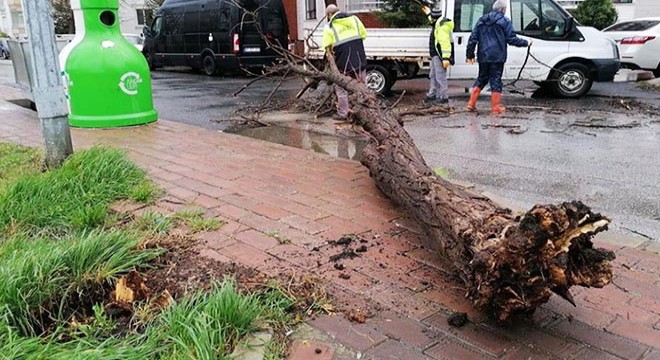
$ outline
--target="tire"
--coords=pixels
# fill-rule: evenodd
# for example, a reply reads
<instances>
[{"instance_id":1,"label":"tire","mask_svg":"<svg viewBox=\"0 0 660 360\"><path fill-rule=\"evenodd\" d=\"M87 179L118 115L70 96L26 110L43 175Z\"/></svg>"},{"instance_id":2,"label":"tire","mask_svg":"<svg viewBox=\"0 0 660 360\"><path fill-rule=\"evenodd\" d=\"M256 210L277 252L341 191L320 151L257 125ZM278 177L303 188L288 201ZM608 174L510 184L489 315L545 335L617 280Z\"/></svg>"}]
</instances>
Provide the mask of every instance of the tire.
<instances>
[{"instance_id":1,"label":"tire","mask_svg":"<svg viewBox=\"0 0 660 360\"><path fill-rule=\"evenodd\" d=\"M551 86L554 94L559 97L566 98L578 98L584 96L591 88L593 84L593 76L590 70L586 65L579 63L566 63L557 68L558 71L553 71L550 80L553 82Z\"/></svg>"},{"instance_id":2,"label":"tire","mask_svg":"<svg viewBox=\"0 0 660 360\"><path fill-rule=\"evenodd\" d=\"M381 65L376 65L372 64L366 66L366 79L367 87L373 91L380 95L386 95L391 89L393 85L394 81L392 74L388 69Z\"/></svg>"},{"instance_id":3,"label":"tire","mask_svg":"<svg viewBox=\"0 0 660 360\"><path fill-rule=\"evenodd\" d=\"M209 76L213 76L217 74L218 68L217 63L214 56L210 54L205 54L207 55L203 55L202 64L202 71L205 75Z\"/></svg>"},{"instance_id":4,"label":"tire","mask_svg":"<svg viewBox=\"0 0 660 360\"><path fill-rule=\"evenodd\" d=\"M653 73L656 78L660 78L660 64L659 64L657 69L654 70Z\"/></svg>"}]
</instances>

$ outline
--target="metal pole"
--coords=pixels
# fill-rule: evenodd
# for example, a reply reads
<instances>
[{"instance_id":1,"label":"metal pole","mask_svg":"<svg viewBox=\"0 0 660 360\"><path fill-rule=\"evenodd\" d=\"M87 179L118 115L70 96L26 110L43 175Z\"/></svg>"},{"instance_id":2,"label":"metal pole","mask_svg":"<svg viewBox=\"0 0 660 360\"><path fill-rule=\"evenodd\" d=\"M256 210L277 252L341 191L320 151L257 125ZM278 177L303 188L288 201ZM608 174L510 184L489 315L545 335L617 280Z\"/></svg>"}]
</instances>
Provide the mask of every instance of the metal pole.
<instances>
[{"instance_id":1,"label":"metal pole","mask_svg":"<svg viewBox=\"0 0 660 360\"><path fill-rule=\"evenodd\" d=\"M73 151L71 137L68 122L68 108L58 62L58 52L56 47L51 5L49 0L22 0L25 16L24 16L29 35L29 47L31 51L31 62L33 78L33 95L37 108L46 149L46 166L51 167L58 167Z\"/></svg>"}]
</instances>

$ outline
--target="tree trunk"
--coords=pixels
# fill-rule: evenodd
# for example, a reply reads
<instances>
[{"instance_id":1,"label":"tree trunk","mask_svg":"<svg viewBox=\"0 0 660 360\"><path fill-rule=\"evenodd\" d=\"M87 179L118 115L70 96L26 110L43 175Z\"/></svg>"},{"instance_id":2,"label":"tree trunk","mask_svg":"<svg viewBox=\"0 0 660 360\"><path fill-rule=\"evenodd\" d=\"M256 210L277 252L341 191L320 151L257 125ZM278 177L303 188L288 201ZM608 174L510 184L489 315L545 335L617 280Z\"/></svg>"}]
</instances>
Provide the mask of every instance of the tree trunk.
<instances>
[{"instance_id":1,"label":"tree trunk","mask_svg":"<svg viewBox=\"0 0 660 360\"><path fill-rule=\"evenodd\" d=\"M339 73L330 55L329 64L324 71L314 71L289 63L287 68L301 75L345 87L352 95L352 117L372 136L369 145L363 150L361 161L383 193L409 211L422 226L430 242L453 267L468 289L467 296L477 308L489 310L502 322L515 313L529 313L548 300L553 292L574 304L569 288L576 285L601 288L612 281L612 269L610 263L615 257L613 252L603 249L594 249L591 239L594 234L607 229L609 219L593 212L581 202L571 202L558 205L537 205L524 214L515 214L509 209L500 207L487 198L475 194L436 176L428 166L411 138L390 109L362 84Z\"/></svg>"}]
</instances>

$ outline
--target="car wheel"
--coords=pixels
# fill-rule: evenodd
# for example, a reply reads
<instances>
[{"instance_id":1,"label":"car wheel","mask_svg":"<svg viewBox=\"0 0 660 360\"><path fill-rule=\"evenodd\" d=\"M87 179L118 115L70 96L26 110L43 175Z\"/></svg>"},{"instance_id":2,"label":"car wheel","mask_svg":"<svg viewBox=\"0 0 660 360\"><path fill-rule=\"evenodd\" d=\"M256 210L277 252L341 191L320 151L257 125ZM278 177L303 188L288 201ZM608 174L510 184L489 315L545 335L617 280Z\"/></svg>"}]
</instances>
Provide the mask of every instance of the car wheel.
<instances>
[{"instance_id":1,"label":"car wheel","mask_svg":"<svg viewBox=\"0 0 660 360\"><path fill-rule=\"evenodd\" d=\"M367 65L366 70L366 81L367 87L378 94L383 95L387 94L390 90L394 82L394 79L391 72L383 66L379 65Z\"/></svg>"},{"instance_id":2,"label":"car wheel","mask_svg":"<svg viewBox=\"0 0 660 360\"><path fill-rule=\"evenodd\" d=\"M214 56L210 54L206 54L203 58L202 63L202 70L206 76L212 76L216 74L217 72L217 64Z\"/></svg>"},{"instance_id":3,"label":"car wheel","mask_svg":"<svg viewBox=\"0 0 660 360\"><path fill-rule=\"evenodd\" d=\"M593 79L589 68L583 64L579 63L568 63L558 67L551 75L552 87L553 91L557 96L565 98L578 98L584 96L591 88L593 84Z\"/></svg>"},{"instance_id":4,"label":"car wheel","mask_svg":"<svg viewBox=\"0 0 660 360\"><path fill-rule=\"evenodd\" d=\"M659 64L657 69L653 71L653 73L656 78L660 78L660 64Z\"/></svg>"}]
</instances>

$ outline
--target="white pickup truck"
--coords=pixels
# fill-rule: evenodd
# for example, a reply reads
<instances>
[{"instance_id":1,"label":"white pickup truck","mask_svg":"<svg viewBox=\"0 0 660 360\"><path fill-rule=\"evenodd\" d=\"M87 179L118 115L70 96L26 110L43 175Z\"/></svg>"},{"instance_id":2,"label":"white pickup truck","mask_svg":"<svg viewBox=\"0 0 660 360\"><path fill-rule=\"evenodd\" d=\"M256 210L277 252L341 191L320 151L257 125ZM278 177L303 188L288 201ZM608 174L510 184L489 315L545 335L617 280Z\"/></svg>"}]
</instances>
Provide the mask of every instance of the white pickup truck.
<instances>
[{"instance_id":1,"label":"white pickup truck","mask_svg":"<svg viewBox=\"0 0 660 360\"><path fill-rule=\"evenodd\" d=\"M521 79L533 81L552 90L557 96L572 98L583 96L590 90L594 81L612 81L620 66L619 52L616 44L594 28L580 26L566 11L553 0L508 0L507 16L512 20L514 29L522 38L533 39L532 55L520 73L528 53L526 48L509 47L509 54L504 73L504 80L515 80L521 72ZM425 73L429 66L429 39L430 27L409 29L367 29L369 35L364 44L368 61L367 70L368 86L376 92L387 93L398 78L411 78ZM466 50L471 31L480 17L491 10L493 0L447 0L440 3L443 14L450 14L455 23L454 40L456 64L450 68L449 79L476 79L479 67L466 64ZM319 59L323 57L321 46L322 25L312 35L306 46L306 52L311 59ZM307 33L311 33L312 29L306 29Z\"/></svg>"}]
</instances>

